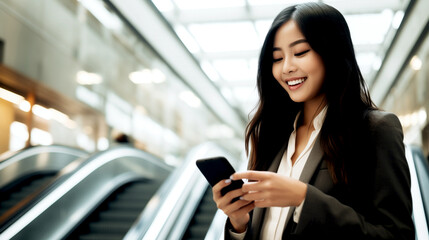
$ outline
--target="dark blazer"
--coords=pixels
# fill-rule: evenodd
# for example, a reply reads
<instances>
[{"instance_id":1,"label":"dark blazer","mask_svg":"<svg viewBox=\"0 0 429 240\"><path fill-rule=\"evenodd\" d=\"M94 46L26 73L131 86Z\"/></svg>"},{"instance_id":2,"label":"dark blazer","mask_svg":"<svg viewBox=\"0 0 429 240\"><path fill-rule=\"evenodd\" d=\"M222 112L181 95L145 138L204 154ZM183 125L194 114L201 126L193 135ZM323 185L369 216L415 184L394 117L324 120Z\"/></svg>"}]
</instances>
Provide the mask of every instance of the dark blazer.
<instances>
[{"instance_id":1,"label":"dark blazer","mask_svg":"<svg viewBox=\"0 0 429 240\"><path fill-rule=\"evenodd\" d=\"M346 240L381 239L401 239L408 240L416 238L412 218L412 202L410 188L410 175L405 156L402 128L398 119L395 115L379 111L370 111L367 116L369 129L367 137L361 145L361 151L348 153L356 164L347 170L352 182L346 186L334 183L328 170L318 138L311 152L300 178L302 182L309 183L306 197L298 224L294 223L291 217L296 207L291 207L286 223L283 239L338 239ZM251 217L245 239L259 239L266 208L255 208L251 213ZM276 156L268 171L276 172L283 154L287 147L287 143ZM232 228L228 220L226 224L225 239L230 239L228 230Z\"/></svg>"}]
</instances>

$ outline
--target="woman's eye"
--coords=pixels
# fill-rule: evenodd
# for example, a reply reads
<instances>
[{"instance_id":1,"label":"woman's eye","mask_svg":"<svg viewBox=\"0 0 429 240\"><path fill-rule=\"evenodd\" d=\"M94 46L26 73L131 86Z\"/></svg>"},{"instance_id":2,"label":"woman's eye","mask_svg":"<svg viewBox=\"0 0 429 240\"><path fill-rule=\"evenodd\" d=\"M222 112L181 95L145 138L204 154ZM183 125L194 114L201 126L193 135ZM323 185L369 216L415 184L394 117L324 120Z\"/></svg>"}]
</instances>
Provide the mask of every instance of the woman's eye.
<instances>
[{"instance_id":1,"label":"woman's eye","mask_svg":"<svg viewBox=\"0 0 429 240\"><path fill-rule=\"evenodd\" d=\"M282 60L284 58L273 58L273 62L278 62Z\"/></svg>"},{"instance_id":2,"label":"woman's eye","mask_svg":"<svg viewBox=\"0 0 429 240\"><path fill-rule=\"evenodd\" d=\"M311 50L306 50L295 54L295 56L301 56L310 51Z\"/></svg>"}]
</instances>

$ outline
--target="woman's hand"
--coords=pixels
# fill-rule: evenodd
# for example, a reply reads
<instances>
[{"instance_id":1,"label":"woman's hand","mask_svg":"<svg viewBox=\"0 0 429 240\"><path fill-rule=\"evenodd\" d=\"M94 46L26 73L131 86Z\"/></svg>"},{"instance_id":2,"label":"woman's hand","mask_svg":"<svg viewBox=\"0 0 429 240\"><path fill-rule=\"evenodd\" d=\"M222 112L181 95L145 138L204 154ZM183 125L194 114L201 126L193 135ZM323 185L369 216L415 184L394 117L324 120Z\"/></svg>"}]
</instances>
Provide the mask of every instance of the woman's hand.
<instances>
[{"instance_id":1,"label":"woman's hand","mask_svg":"<svg viewBox=\"0 0 429 240\"><path fill-rule=\"evenodd\" d=\"M221 189L231 184L231 180L229 179L227 180L223 180L216 184L212 189L213 193L213 198L216 203L217 207L223 211L229 218L232 225L237 233L240 233L246 231L247 224L250 219L249 212L255 207L252 201L242 200L238 200L232 203L233 199L241 196L245 193L240 189L233 190L229 192L222 196Z\"/></svg>"},{"instance_id":2,"label":"woman's hand","mask_svg":"<svg viewBox=\"0 0 429 240\"><path fill-rule=\"evenodd\" d=\"M246 171L248 172L236 173L232 175L233 180L248 179L248 183L244 184L241 190L246 193L240 198L249 201L254 201L255 207L276 207L299 206L306 197L307 188L306 184L295 179L277 174L277 173L262 171Z\"/></svg>"}]
</instances>

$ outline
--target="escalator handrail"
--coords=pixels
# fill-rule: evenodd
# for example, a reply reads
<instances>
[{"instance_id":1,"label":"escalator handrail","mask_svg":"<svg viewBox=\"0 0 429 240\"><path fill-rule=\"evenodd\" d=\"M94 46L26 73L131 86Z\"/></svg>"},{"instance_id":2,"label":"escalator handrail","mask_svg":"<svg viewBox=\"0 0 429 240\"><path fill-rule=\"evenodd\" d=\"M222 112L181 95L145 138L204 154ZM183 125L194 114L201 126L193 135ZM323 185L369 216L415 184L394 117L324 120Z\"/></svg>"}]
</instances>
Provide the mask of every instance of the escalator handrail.
<instances>
[{"instance_id":1,"label":"escalator handrail","mask_svg":"<svg viewBox=\"0 0 429 240\"><path fill-rule=\"evenodd\" d=\"M142 150L126 145L117 145L104 151L97 152L90 156L86 159L80 164L67 167L60 172L64 175L67 174L73 174L78 171L90 164L97 164L93 166L93 168L115 158L111 156L121 156L126 150L130 156L136 156L140 157L146 161L157 166L166 170L170 170L173 168L167 164L160 158L154 155Z\"/></svg>"},{"instance_id":2,"label":"escalator handrail","mask_svg":"<svg viewBox=\"0 0 429 240\"><path fill-rule=\"evenodd\" d=\"M204 191L207 186L207 182L202 175L197 169L195 163L196 159L217 156L225 156L235 165L235 158L231 157L229 153L218 145L211 142L206 142L193 148L186 157L182 165L174 171L157 194L157 201L149 202L148 206L139 218L137 222L123 239L162 239L164 235L173 230L173 226L178 226L182 224L178 220L179 216L189 215L185 218L188 222L192 214L196 208L200 198L203 196ZM193 200L188 198L192 190L192 196L198 198ZM187 213L179 212L187 208ZM187 207L187 204L190 204L191 208ZM181 230L183 232L186 228ZM196 203L191 203L192 201Z\"/></svg>"},{"instance_id":3,"label":"escalator handrail","mask_svg":"<svg viewBox=\"0 0 429 240\"><path fill-rule=\"evenodd\" d=\"M425 158L421 148L417 146L410 146L410 149L412 153L415 165L417 178L418 179L422 196L423 204L425 211L426 218L428 218L429 216L429 166L428 159Z\"/></svg>"},{"instance_id":4,"label":"escalator handrail","mask_svg":"<svg viewBox=\"0 0 429 240\"><path fill-rule=\"evenodd\" d=\"M17 162L27 158L31 156L42 154L47 152L54 153L62 153L72 155L79 157L85 157L88 153L83 150L72 147L60 145L36 145L38 146L33 146L16 151L12 151L4 153L0 156L0 171L10 165Z\"/></svg>"},{"instance_id":5,"label":"escalator handrail","mask_svg":"<svg viewBox=\"0 0 429 240\"><path fill-rule=\"evenodd\" d=\"M406 159L409 167L411 180L411 188L413 211L413 217L416 233L416 239L420 240L427 239L427 236L429 236L428 229L428 221L427 216L425 216L424 206L422 196L421 194L422 188L420 185L417 175L417 171L415 161L419 161L416 157L415 153L416 149L413 146L407 145L405 147Z\"/></svg>"},{"instance_id":6,"label":"escalator handrail","mask_svg":"<svg viewBox=\"0 0 429 240\"><path fill-rule=\"evenodd\" d=\"M24 210L10 221L5 227L0 230L0 236L6 233L7 237L12 236L22 230L26 224L22 225L15 223L20 222L28 223L32 221L55 202L67 193L71 189L82 181L86 177L103 165L116 159L127 157L136 157L165 171L172 171L172 167L163 162L161 159L149 153L126 145L118 145L102 152L98 152L86 158L79 159L73 162L60 171L50 185L43 189L30 203L26 205ZM38 213L31 216L27 213L30 211ZM40 206L42 200L44 205ZM13 226L12 230L8 230ZM125 178L123 181L127 181Z\"/></svg>"}]
</instances>

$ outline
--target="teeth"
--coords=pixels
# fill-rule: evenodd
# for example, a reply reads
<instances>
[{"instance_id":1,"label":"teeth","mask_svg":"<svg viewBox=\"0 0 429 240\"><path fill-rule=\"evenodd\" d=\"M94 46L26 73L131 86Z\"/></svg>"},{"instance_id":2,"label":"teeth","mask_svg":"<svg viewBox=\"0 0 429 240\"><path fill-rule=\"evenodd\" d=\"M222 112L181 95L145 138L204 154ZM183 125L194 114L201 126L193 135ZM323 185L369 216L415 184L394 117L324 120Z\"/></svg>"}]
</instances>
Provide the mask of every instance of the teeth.
<instances>
[{"instance_id":1,"label":"teeth","mask_svg":"<svg viewBox=\"0 0 429 240\"><path fill-rule=\"evenodd\" d=\"M292 86L297 85L305 81L305 78L303 78L299 79L285 82L290 86Z\"/></svg>"}]
</instances>

